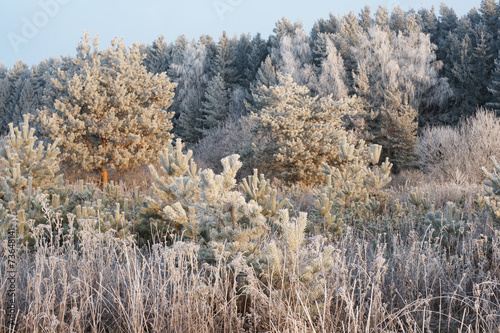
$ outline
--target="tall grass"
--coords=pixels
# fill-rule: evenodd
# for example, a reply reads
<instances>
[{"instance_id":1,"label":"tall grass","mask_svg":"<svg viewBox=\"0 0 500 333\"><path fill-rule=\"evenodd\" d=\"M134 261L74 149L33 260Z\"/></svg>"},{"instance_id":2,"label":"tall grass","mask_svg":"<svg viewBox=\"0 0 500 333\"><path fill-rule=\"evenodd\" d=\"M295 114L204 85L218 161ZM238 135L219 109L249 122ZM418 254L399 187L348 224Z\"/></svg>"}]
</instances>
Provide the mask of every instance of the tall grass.
<instances>
[{"instance_id":1,"label":"tall grass","mask_svg":"<svg viewBox=\"0 0 500 333\"><path fill-rule=\"evenodd\" d=\"M179 241L170 246L159 244L139 250L130 239L115 238L112 230L105 233L97 232L93 220L79 220L82 230L63 233L59 217L47 208L46 217L49 223L32 228L36 243L32 252L27 246L18 248L17 304L18 308L16 331L23 332L338 332L499 332L500 323L500 231L492 229L486 217L477 216L455 253L446 252L439 244L414 231L405 234L381 235L375 239L367 239L350 228L341 238L322 244L317 238L310 240L292 267L281 267L277 273L254 269L240 256L232 259L223 255L209 263L198 260L198 245ZM297 278L286 284L261 278L263 273L285 282L286 274L301 267L323 251L326 244L333 247L331 268L314 279L323 291L315 295L307 292L308 284ZM0 276L2 296L6 293L6 259L2 255ZM5 296L0 302L1 332L7 332ZM3 240L2 252L8 248Z\"/></svg>"}]
</instances>

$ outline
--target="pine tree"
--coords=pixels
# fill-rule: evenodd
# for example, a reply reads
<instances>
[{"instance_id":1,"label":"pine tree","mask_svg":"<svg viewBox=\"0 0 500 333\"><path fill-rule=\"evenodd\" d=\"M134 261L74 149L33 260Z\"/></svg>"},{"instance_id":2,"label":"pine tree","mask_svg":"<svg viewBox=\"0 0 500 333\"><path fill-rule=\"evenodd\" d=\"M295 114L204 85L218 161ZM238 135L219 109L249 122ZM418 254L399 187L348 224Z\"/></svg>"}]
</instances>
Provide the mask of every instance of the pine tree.
<instances>
[{"instance_id":1,"label":"pine tree","mask_svg":"<svg viewBox=\"0 0 500 333\"><path fill-rule=\"evenodd\" d=\"M29 124L30 114L24 114L24 121L20 123L19 128L14 127L12 123L9 124L10 132L1 143L0 156L0 164L3 175L13 179L17 169L19 169L21 178L30 179L33 188L40 187L42 190L54 185L58 182L54 180L59 169L59 156L58 139L52 144L46 146L34 136L35 130Z\"/></svg>"},{"instance_id":2,"label":"pine tree","mask_svg":"<svg viewBox=\"0 0 500 333\"><path fill-rule=\"evenodd\" d=\"M262 63L268 55L267 44L261 37L259 32L252 40L251 44L251 48L250 52L246 56L248 59L248 67L244 74L248 82L248 86L243 86L248 89L254 81L256 77L258 71Z\"/></svg>"},{"instance_id":3,"label":"pine tree","mask_svg":"<svg viewBox=\"0 0 500 333\"><path fill-rule=\"evenodd\" d=\"M307 86L312 90L316 84L316 79L312 64L313 56L310 45L310 41L305 31L301 28L296 30L292 35L285 35L280 38L280 43L278 48L272 48L270 53L273 63L276 67L277 72L283 75L291 74L293 78L298 84Z\"/></svg>"},{"instance_id":4,"label":"pine tree","mask_svg":"<svg viewBox=\"0 0 500 333\"><path fill-rule=\"evenodd\" d=\"M175 42L174 43L172 54L172 63L178 64L182 62L186 48L189 43L189 41L186 36L186 35L183 34L176 38ZM171 69L169 73L169 77L176 77L175 73L176 71L175 69Z\"/></svg>"},{"instance_id":5,"label":"pine tree","mask_svg":"<svg viewBox=\"0 0 500 333\"><path fill-rule=\"evenodd\" d=\"M267 87L268 88L277 84L278 84L278 79L276 70L272 63L270 55L268 55L259 68L257 72L256 77L250 88L251 96L248 98L247 109L257 111L261 109L262 105L257 102L252 96L264 94L263 87Z\"/></svg>"},{"instance_id":6,"label":"pine tree","mask_svg":"<svg viewBox=\"0 0 500 333\"><path fill-rule=\"evenodd\" d=\"M359 15L359 26L365 31L367 31L374 23L374 21L371 16L371 10L369 6L365 5L363 9L361 11Z\"/></svg>"},{"instance_id":7,"label":"pine tree","mask_svg":"<svg viewBox=\"0 0 500 333\"><path fill-rule=\"evenodd\" d=\"M189 89L184 96L180 109L180 115L176 124L178 135L187 142L192 143L197 142L202 136L201 128L203 128L202 121L202 97L201 92L199 92L194 89Z\"/></svg>"},{"instance_id":8,"label":"pine tree","mask_svg":"<svg viewBox=\"0 0 500 333\"><path fill-rule=\"evenodd\" d=\"M252 79L247 77L249 66L250 68L250 60L249 55L252 51L252 44L250 34L242 34L238 40L236 47L235 65L238 78L238 85L248 88Z\"/></svg>"},{"instance_id":9,"label":"pine tree","mask_svg":"<svg viewBox=\"0 0 500 333\"><path fill-rule=\"evenodd\" d=\"M482 0L479 9L481 16L481 21L487 27L487 31L492 35L492 40L496 42L492 47L491 53L496 54L498 50L498 46L497 42L499 23L498 25L499 15L499 6L495 0Z\"/></svg>"},{"instance_id":10,"label":"pine tree","mask_svg":"<svg viewBox=\"0 0 500 333\"><path fill-rule=\"evenodd\" d=\"M493 110L500 117L500 57L495 58L495 69L492 74L491 84L489 85L488 90L492 97L491 97L490 101L486 105L487 108Z\"/></svg>"},{"instance_id":11,"label":"pine tree","mask_svg":"<svg viewBox=\"0 0 500 333\"><path fill-rule=\"evenodd\" d=\"M489 94L487 88L490 81L491 73L494 67L494 59L491 52L492 46L492 35L487 31L487 27L481 22L475 29L475 34L476 46L472 53L473 62L471 68L472 79L469 88L475 101L475 105L484 105L489 99Z\"/></svg>"},{"instance_id":12,"label":"pine tree","mask_svg":"<svg viewBox=\"0 0 500 333\"><path fill-rule=\"evenodd\" d=\"M331 13L329 14L329 18L330 19L326 20L322 18L316 21L313 26L310 35L311 35L311 39L313 44L317 41L316 40L320 34L334 34L337 32L339 24L339 19L336 17Z\"/></svg>"},{"instance_id":13,"label":"pine tree","mask_svg":"<svg viewBox=\"0 0 500 333\"><path fill-rule=\"evenodd\" d=\"M404 10L400 7L402 6L395 6L391 12L389 24L390 30L394 32L403 31L404 31L405 27L405 15Z\"/></svg>"},{"instance_id":14,"label":"pine tree","mask_svg":"<svg viewBox=\"0 0 500 333\"><path fill-rule=\"evenodd\" d=\"M275 68L271 60L270 56L267 56L265 60L262 63L257 72L254 84L257 87L263 86L269 87L277 84L277 73Z\"/></svg>"},{"instance_id":15,"label":"pine tree","mask_svg":"<svg viewBox=\"0 0 500 333\"><path fill-rule=\"evenodd\" d=\"M353 55L357 62L362 64L369 79L368 101L375 109L385 103L385 93L394 87L407 94L409 104L416 109L421 109L442 103L448 98L451 92L445 79L439 77L438 69L434 52L428 36L418 33L411 33L407 36L400 34L386 32L377 27L373 27L365 34L360 35L359 46L353 48Z\"/></svg>"},{"instance_id":16,"label":"pine tree","mask_svg":"<svg viewBox=\"0 0 500 333\"><path fill-rule=\"evenodd\" d=\"M255 131L266 137L266 143L254 147L255 160L259 168L274 175L278 175L286 180L291 182L300 181L306 183L314 182L321 178L319 171L322 161L336 166L339 152L338 143L347 135L341 119L343 115L356 109L356 99L336 102L329 98L310 97L309 89L304 86L299 86L289 74L285 77L279 75L279 85L269 87L261 86L261 94L252 96L262 108L252 116L256 123Z\"/></svg>"},{"instance_id":17,"label":"pine tree","mask_svg":"<svg viewBox=\"0 0 500 333\"><path fill-rule=\"evenodd\" d=\"M41 208L41 204L49 190L54 191L63 179L55 174L59 171L59 150L56 143L45 145L34 136L35 129L29 127L30 114L26 114L18 129L11 122L9 125L10 133L0 141L0 233L12 228L12 215L17 216L18 239L21 244L27 241L31 235L28 225L29 220L39 221L43 217L44 213ZM56 202L56 194L52 192L53 207L59 206ZM39 195L45 192L43 196ZM5 214L9 212L10 216Z\"/></svg>"},{"instance_id":18,"label":"pine tree","mask_svg":"<svg viewBox=\"0 0 500 333\"><path fill-rule=\"evenodd\" d=\"M199 130L205 135L209 130L218 126L226 119L229 113L229 92L225 85L221 75L217 74L209 83L205 95L205 100L202 104L201 113L202 111L202 117L201 122L202 126Z\"/></svg>"},{"instance_id":19,"label":"pine tree","mask_svg":"<svg viewBox=\"0 0 500 333\"><path fill-rule=\"evenodd\" d=\"M202 117L201 112L201 108L206 89L209 79L209 72L210 70L205 45L201 43L194 43L194 41L187 45L183 55L183 59L178 62L172 64L171 69L175 71L176 79L175 81L178 85L176 89L176 111L179 115L176 125L176 134L180 136L187 142L195 142L202 136L198 129L202 128L201 121Z\"/></svg>"},{"instance_id":20,"label":"pine tree","mask_svg":"<svg viewBox=\"0 0 500 333\"><path fill-rule=\"evenodd\" d=\"M24 86L26 82L29 77L29 70L27 65L21 61L16 61L7 75L10 85L10 91L9 104L5 111L6 111L6 123L14 122L14 125L17 126L22 116L18 114L19 110L18 105L20 100L20 96Z\"/></svg>"},{"instance_id":21,"label":"pine tree","mask_svg":"<svg viewBox=\"0 0 500 333\"><path fill-rule=\"evenodd\" d=\"M294 36L297 30L303 30L303 25L299 20L293 23L285 17L284 17L277 22L273 31L274 34L270 36L269 40L269 44L270 48L278 49L280 45L281 40L285 35L290 37Z\"/></svg>"},{"instance_id":22,"label":"pine tree","mask_svg":"<svg viewBox=\"0 0 500 333\"><path fill-rule=\"evenodd\" d=\"M346 82L348 86L352 86L352 72L356 67L356 61L353 56L351 48L357 46L359 42L359 38L361 34L362 30L358 24L357 17L352 10L350 13L342 18L340 22L338 31L335 35L336 45L338 51L341 55L344 60L344 64L347 72Z\"/></svg>"},{"instance_id":23,"label":"pine tree","mask_svg":"<svg viewBox=\"0 0 500 333\"><path fill-rule=\"evenodd\" d=\"M376 138L374 141L386 148L386 155L394 164L397 171L402 169L415 167L416 158L414 152L417 139L417 131L418 125L417 121L418 112L408 104L404 94L394 89L386 91L385 103L380 109L381 135L378 141Z\"/></svg>"},{"instance_id":24,"label":"pine tree","mask_svg":"<svg viewBox=\"0 0 500 333\"><path fill-rule=\"evenodd\" d=\"M212 65L215 59L217 51L217 45L214 40L210 35L202 34L197 42L205 46L207 62L211 64L208 66Z\"/></svg>"},{"instance_id":25,"label":"pine tree","mask_svg":"<svg viewBox=\"0 0 500 333\"><path fill-rule=\"evenodd\" d=\"M411 33L420 33L421 31L420 24L419 26L418 19L418 14L416 14L413 10L405 14L404 28L403 33L407 36Z\"/></svg>"},{"instance_id":26,"label":"pine tree","mask_svg":"<svg viewBox=\"0 0 500 333\"><path fill-rule=\"evenodd\" d=\"M401 33L388 33L375 26L369 30L367 35L361 36L359 47L352 49L358 62L358 72L355 76L356 82L356 89L359 95L365 98L366 103L375 113L366 115L367 135L364 137L374 143L382 145L396 165L398 169L412 166L412 156L411 152L416 136L416 125L417 110L425 110L430 107L442 105L451 94L447 81L439 76L435 61L435 56L428 36L418 33L411 33L407 36Z\"/></svg>"},{"instance_id":27,"label":"pine tree","mask_svg":"<svg viewBox=\"0 0 500 333\"><path fill-rule=\"evenodd\" d=\"M343 60L336 49L333 41L329 37L326 40L326 58L323 59L321 66L321 72L318 79L317 89L319 96L323 97L331 95L334 100L338 100L347 97L348 91L344 81L346 75Z\"/></svg>"},{"instance_id":28,"label":"pine tree","mask_svg":"<svg viewBox=\"0 0 500 333\"><path fill-rule=\"evenodd\" d=\"M5 134L8 128L9 115L8 110L11 93L10 82L7 77L2 78L4 79L0 79L0 135Z\"/></svg>"},{"instance_id":29,"label":"pine tree","mask_svg":"<svg viewBox=\"0 0 500 333\"><path fill-rule=\"evenodd\" d=\"M389 17L389 13L386 7L383 6L379 6L375 14L375 21L377 25L380 29L385 31L389 31L389 23L390 21Z\"/></svg>"},{"instance_id":30,"label":"pine tree","mask_svg":"<svg viewBox=\"0 0 500 333\"><path fill-rule=\"evenodd\" d=\"M158 39L153 42L152 46L148 48L147 56L144 61L144 63L148 71L154 74L162 73L167 71L170 65L173 47L165 42L165 38L162 34Z\"/></svg>"},{"instance_id":31,"label":"pine tree","mask_svg":"<svg viewBox=\"0 0 500 333\"><path fill-rule=\"evenodd\" d=\"M60 140L64 158L69 160L88 171L99 170L101 175L101 183L106 184L108 180L108 169L118 169L122 170L154 160L162 146L173 136L169 132L172 128L171 121L172 113L166 111L172 102L174 85L170 82L165 73L153 75L142 65L143 57L137 44L128 49L122 41L113 40L110 48L99 52L97 38L92 42L87 32L77 48L77 56L72 61L74 65L71 72L60 72L59 78L52 81L57 98L54 105L45 107L39 114L40 122L52 140Z\"/></svg>"},{"instance_id":32,"label":"pine tree","mask_svg":"<svg viewBox=\"0 0 500 333\"><path fill-rule=\"evenodd\" d=\"M229 39L226 32L224 30L221 36L217 45L217 49L216 54L212 68L212 73L219 73L226 84L232 87L232 85L236 84L238 80L237 61L237 41L236 37Z\"/></svg>"},{"instance_id":33,"label":"pine tree","mask_svg":"<svg viewBox=\"0 0 500 333\"><path fill-rule=\"evenodd\" d=\"M447 41L449 33L454 31L457 26L458 22L458 18L454 10L450 8L443 3L441 3L439 13L439 17L437 25L436 39L436 43L438 47L436 53L437 59L442 60L446 64L452 63L447 60Z\"/></svg>"},{"instance_id":34,"label":"pine tree","mask_svg":"<svg viewBox=\"0 0 500 333\"><path fill-rule=\"evenodd\" d=\"M437 18L435 12L434 5L430 10L423 8L420 9L417 14L417 22L420 26L421 31L426 34L430 34L431 40L435 45L436 42L435 37L436 39L437 22Z\"/></svg>"}]
</instances>

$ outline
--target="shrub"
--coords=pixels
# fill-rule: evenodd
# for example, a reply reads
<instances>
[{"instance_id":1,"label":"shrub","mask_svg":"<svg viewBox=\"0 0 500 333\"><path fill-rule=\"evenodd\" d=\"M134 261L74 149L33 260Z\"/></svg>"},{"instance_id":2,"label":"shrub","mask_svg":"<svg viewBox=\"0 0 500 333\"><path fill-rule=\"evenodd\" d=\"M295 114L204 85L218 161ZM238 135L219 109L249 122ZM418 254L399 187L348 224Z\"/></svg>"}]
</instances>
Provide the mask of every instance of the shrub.
<instances>
[{"instance_id":1,"label":"shrub","mask_svg":"<svg viewBox=\"0 0 500 333\"><path fill-rule=\"evenodd\" d=\"M480 168L489 164L489 157L495 155L500 157L500 117L485 109L478 109L476 115L461 122L456 128L448 127L438 127L425 129L416 147L416 151L420 166L425 172L440 180L452 180L458 183L479 182L484 178Z\"/></svg>"}]
</instances>

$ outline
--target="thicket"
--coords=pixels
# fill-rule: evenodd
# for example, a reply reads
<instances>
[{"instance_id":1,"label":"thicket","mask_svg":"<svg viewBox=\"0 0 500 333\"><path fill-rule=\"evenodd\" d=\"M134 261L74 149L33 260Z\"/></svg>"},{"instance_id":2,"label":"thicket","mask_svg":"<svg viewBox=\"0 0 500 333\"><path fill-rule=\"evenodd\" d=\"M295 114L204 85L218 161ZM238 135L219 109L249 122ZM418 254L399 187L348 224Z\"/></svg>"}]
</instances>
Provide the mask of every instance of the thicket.
<instances>
[{"instance_id":1,"label":"thicket","mask_svg":"<svg viewBox=\"0 0 500 333\"><path fill-rule=\"evenodd\" d=\"M459 184L478 183L484 178L481 168L490 164L490 156L500 156L500 119L492 110L479 109L474 116L462 120L457 127L443 126L437 126L424 129L416 145L416 153L421 170L438 180L447 181L453 181Z\"/></svg>"}]
</instances>

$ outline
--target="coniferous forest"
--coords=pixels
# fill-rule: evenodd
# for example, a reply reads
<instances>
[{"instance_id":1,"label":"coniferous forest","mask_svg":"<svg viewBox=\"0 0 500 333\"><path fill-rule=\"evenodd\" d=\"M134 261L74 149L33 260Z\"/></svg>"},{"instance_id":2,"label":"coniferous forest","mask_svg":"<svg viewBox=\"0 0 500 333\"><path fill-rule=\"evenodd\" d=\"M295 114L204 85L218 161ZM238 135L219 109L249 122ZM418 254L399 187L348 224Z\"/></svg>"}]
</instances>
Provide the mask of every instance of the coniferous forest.
<instances>
[{"instance_id":1,"label":"coniferous forest","mask_svg":"<svg viewBox=\"0 0 500 333\"><path fill-rule=\"evenodd\" d=\"M365 8L360 12L318 19L307 32L300 21L279 20L270 36L243 34L239 36L202 36L193 41L182 35L170 42L160 35L151 45L139 44L127 45L118 38L109 43L84 33L74 55L50 58L30 67L19 60L10 69L0 64L0 230L2 236L0 278L0 332L500 332L500 161L500 6L496 0L486 0L461 18L444 3L439 9Z\"/></svg>"}]
</instances>

